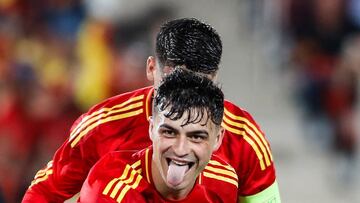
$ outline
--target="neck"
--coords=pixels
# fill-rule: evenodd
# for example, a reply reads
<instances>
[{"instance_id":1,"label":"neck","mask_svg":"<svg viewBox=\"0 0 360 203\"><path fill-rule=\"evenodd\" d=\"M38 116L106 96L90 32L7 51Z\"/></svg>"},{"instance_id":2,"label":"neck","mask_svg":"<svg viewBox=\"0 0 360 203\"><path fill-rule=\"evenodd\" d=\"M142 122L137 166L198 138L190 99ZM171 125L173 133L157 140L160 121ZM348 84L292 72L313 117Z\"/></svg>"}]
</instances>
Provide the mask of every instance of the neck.
<instances>
[{"instance_id":1,"label":"neck","mask_svg":"<svg viewBox=\"0 0 360 203\"><path fill-rule=\"evenodd\" d=\"M158 192L160 193L163 198L170 200L181 200L185 198L191 191L195 183L195 182L188 187L184 188L172 188L168 186L164 179L166 177L162 177L159 170L153 160L152 159L151 169L151 173L153 181L153 184Z\"/></svg>"}]
</instances>

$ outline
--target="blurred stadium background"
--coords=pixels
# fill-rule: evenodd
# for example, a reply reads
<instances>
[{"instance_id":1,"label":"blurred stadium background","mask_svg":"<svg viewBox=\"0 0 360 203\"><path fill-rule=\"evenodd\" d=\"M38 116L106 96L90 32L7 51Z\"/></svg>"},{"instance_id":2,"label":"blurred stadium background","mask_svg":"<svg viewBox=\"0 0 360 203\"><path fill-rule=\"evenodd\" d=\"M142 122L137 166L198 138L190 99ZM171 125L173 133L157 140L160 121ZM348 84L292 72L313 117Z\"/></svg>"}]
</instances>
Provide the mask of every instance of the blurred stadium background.
<instances>
[{"instance_id":1,"label":"blurred stadium background","mask_svg":"<svg viewBox=\"0 0 360 203\"><path fill-rule=\"evenodd\" d=\"M310 202L360 202L359 154L360 112L358 105L359 96L360 56L360 0L230 0L226 1L204 0L136 0L0 0L0 202L12 203L19 202L37 170L44 166L68 135L69 128L74 119L91 106L105 98L122 92L149 85L145 77L145 58L152 53L153 39L159 25L167 19L178 17L196 17L213 25L222 37L224 50L219 80L228 99L251 112L266 134L272 146L283 203Z\"/></svg>"}]
</instances>

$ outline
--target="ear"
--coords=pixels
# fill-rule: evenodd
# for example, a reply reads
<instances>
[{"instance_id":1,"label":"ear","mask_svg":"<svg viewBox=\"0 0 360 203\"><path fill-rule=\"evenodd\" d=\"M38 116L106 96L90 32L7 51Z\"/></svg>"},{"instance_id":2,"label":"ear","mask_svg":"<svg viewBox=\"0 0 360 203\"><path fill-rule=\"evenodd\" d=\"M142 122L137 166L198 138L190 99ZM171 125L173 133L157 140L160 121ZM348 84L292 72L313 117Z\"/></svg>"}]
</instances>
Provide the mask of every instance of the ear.
<instances>
[{"instance_id":1,"label":"ear","mask_svg":"<svg viewBox=\"0 0 360 203\"><path fill-rule=\"evenodd\" d=\"M149 136L152 141L153 141L153 133L154 123L153 118L151 115L149 118Z\"/></svg>"},{"instance_id":2,"label":"ear","mask_svg":"<svg viewBox=\"0 0 360 203\"><path fill-rule=\"evenodd\" d=\"M219 76L218 71L216 71L216 72L211 74L209 79L213 81L213 82L217 82L218 80L218 74Z\"/></svg>"},{"instance_id":3,"label":"ear","mask_svg":"<svg viewBox=\"0 0 360 203\"><path fill-rule=\"evenodd\" d=\"M154 56L149 56L147 60L146 68L146 72L147 78L149 81L154 81L155 74L156 70L156 61Z\"/></svg>"},{"instance_id":4,"label":"ear","mask_svg":"<svg viewBox=\"0 0 360 203\"><path fill-rule=\"evenodd\" d=\"M220 130L218 132L213 148L213 152L219 149L220 145L221 146L224 135L225 130L224 129L223 127L220 127Z\"/></svg>"}]
</instances>

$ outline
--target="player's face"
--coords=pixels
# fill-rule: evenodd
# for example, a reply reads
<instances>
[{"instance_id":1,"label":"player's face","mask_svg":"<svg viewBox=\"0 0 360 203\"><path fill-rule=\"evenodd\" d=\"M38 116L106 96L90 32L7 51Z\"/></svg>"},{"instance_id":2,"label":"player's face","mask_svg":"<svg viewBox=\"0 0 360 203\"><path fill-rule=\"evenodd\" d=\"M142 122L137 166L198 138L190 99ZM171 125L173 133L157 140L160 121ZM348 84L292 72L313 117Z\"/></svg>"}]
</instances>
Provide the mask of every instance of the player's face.
<instances>
[{"instance_id":1,"label":"player's face","mask_svg":"<svg viewBox=\"0 0 360 203\"><path fill-rule=\"evenodd\" d=\"M153 142L153 160L152 165L154 182L158 179L160 183L156 186L159 191L164 190L169 192L169 194L176 193L186 194L192 189L197 177L207 164L214 150L215 150L220 146L222 138L222 133L209 118L207 122L205 118L199 123L181 126L187 117L187 113L184 113L183 117L175 121L165 117L164 112L160 112L152 119L150 127L150 135ZM165 187L159 189L160 185L164 185Z\"/></svg>"},{"instance_id":2,"label":"player's face","mask_svg":"<svg viewBox=\"0 0 360 203\"><path fill-rule=\"evenodd\" d=\"M163 78L164 77L169 74L174 70L174 67L167 66L161 67L157 60L152 56L150 56L147 60L147 67L146 69L147 77L149 80L154 82L154 87L157 88L160 84ZM217 77L217 74L211 75L213 74L204 74L206 77L213 81L216 81ZM181 67L184 68L185 68L185 66Z\"/></svg>"}]
</instances>

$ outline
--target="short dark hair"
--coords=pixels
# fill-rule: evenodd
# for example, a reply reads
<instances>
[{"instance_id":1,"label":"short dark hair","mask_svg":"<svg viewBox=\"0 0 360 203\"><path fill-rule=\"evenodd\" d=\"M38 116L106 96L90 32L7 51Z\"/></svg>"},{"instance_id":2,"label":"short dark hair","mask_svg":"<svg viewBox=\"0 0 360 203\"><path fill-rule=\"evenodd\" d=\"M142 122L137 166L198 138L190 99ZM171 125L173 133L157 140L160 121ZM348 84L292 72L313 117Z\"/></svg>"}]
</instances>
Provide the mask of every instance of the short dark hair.
<instances>
[{"instance_id":1,"label":"short dark hair","mask_svg":"<svg viewBox=\"0 0 360 203\"><path fill-rule=\"evenodd\" d=\"M185 65L186 68L193 71L208 74L213 74L218 70L222 53L222 42L220 37L216 30L209 25L194 18L183 18L166 22L164 25L162 25L156 39L156 56L159 60L161 67L166 65L172 67Z\"/></svg>"},{"instance_id":2,"label":"short dark hair","mask_svg":"<svg viewBox=\"0 0 360 203\"><path fill-rule=\"evenodd\" d=\"M187 112L187 118L182 125L182 127L190 123L199 123L207 114L206 122L201 125L205 125L210 118L215 125L220 126L223 118L224 106L224 95L220 88L207 78L205 77L187 70L176 68L172 73L166 76L157 90L157 93L154 99L154 114L169 108L169 111L164 116L172 120L176 120L182 117L185 112Z\"/></svg>"}]
</instances>

